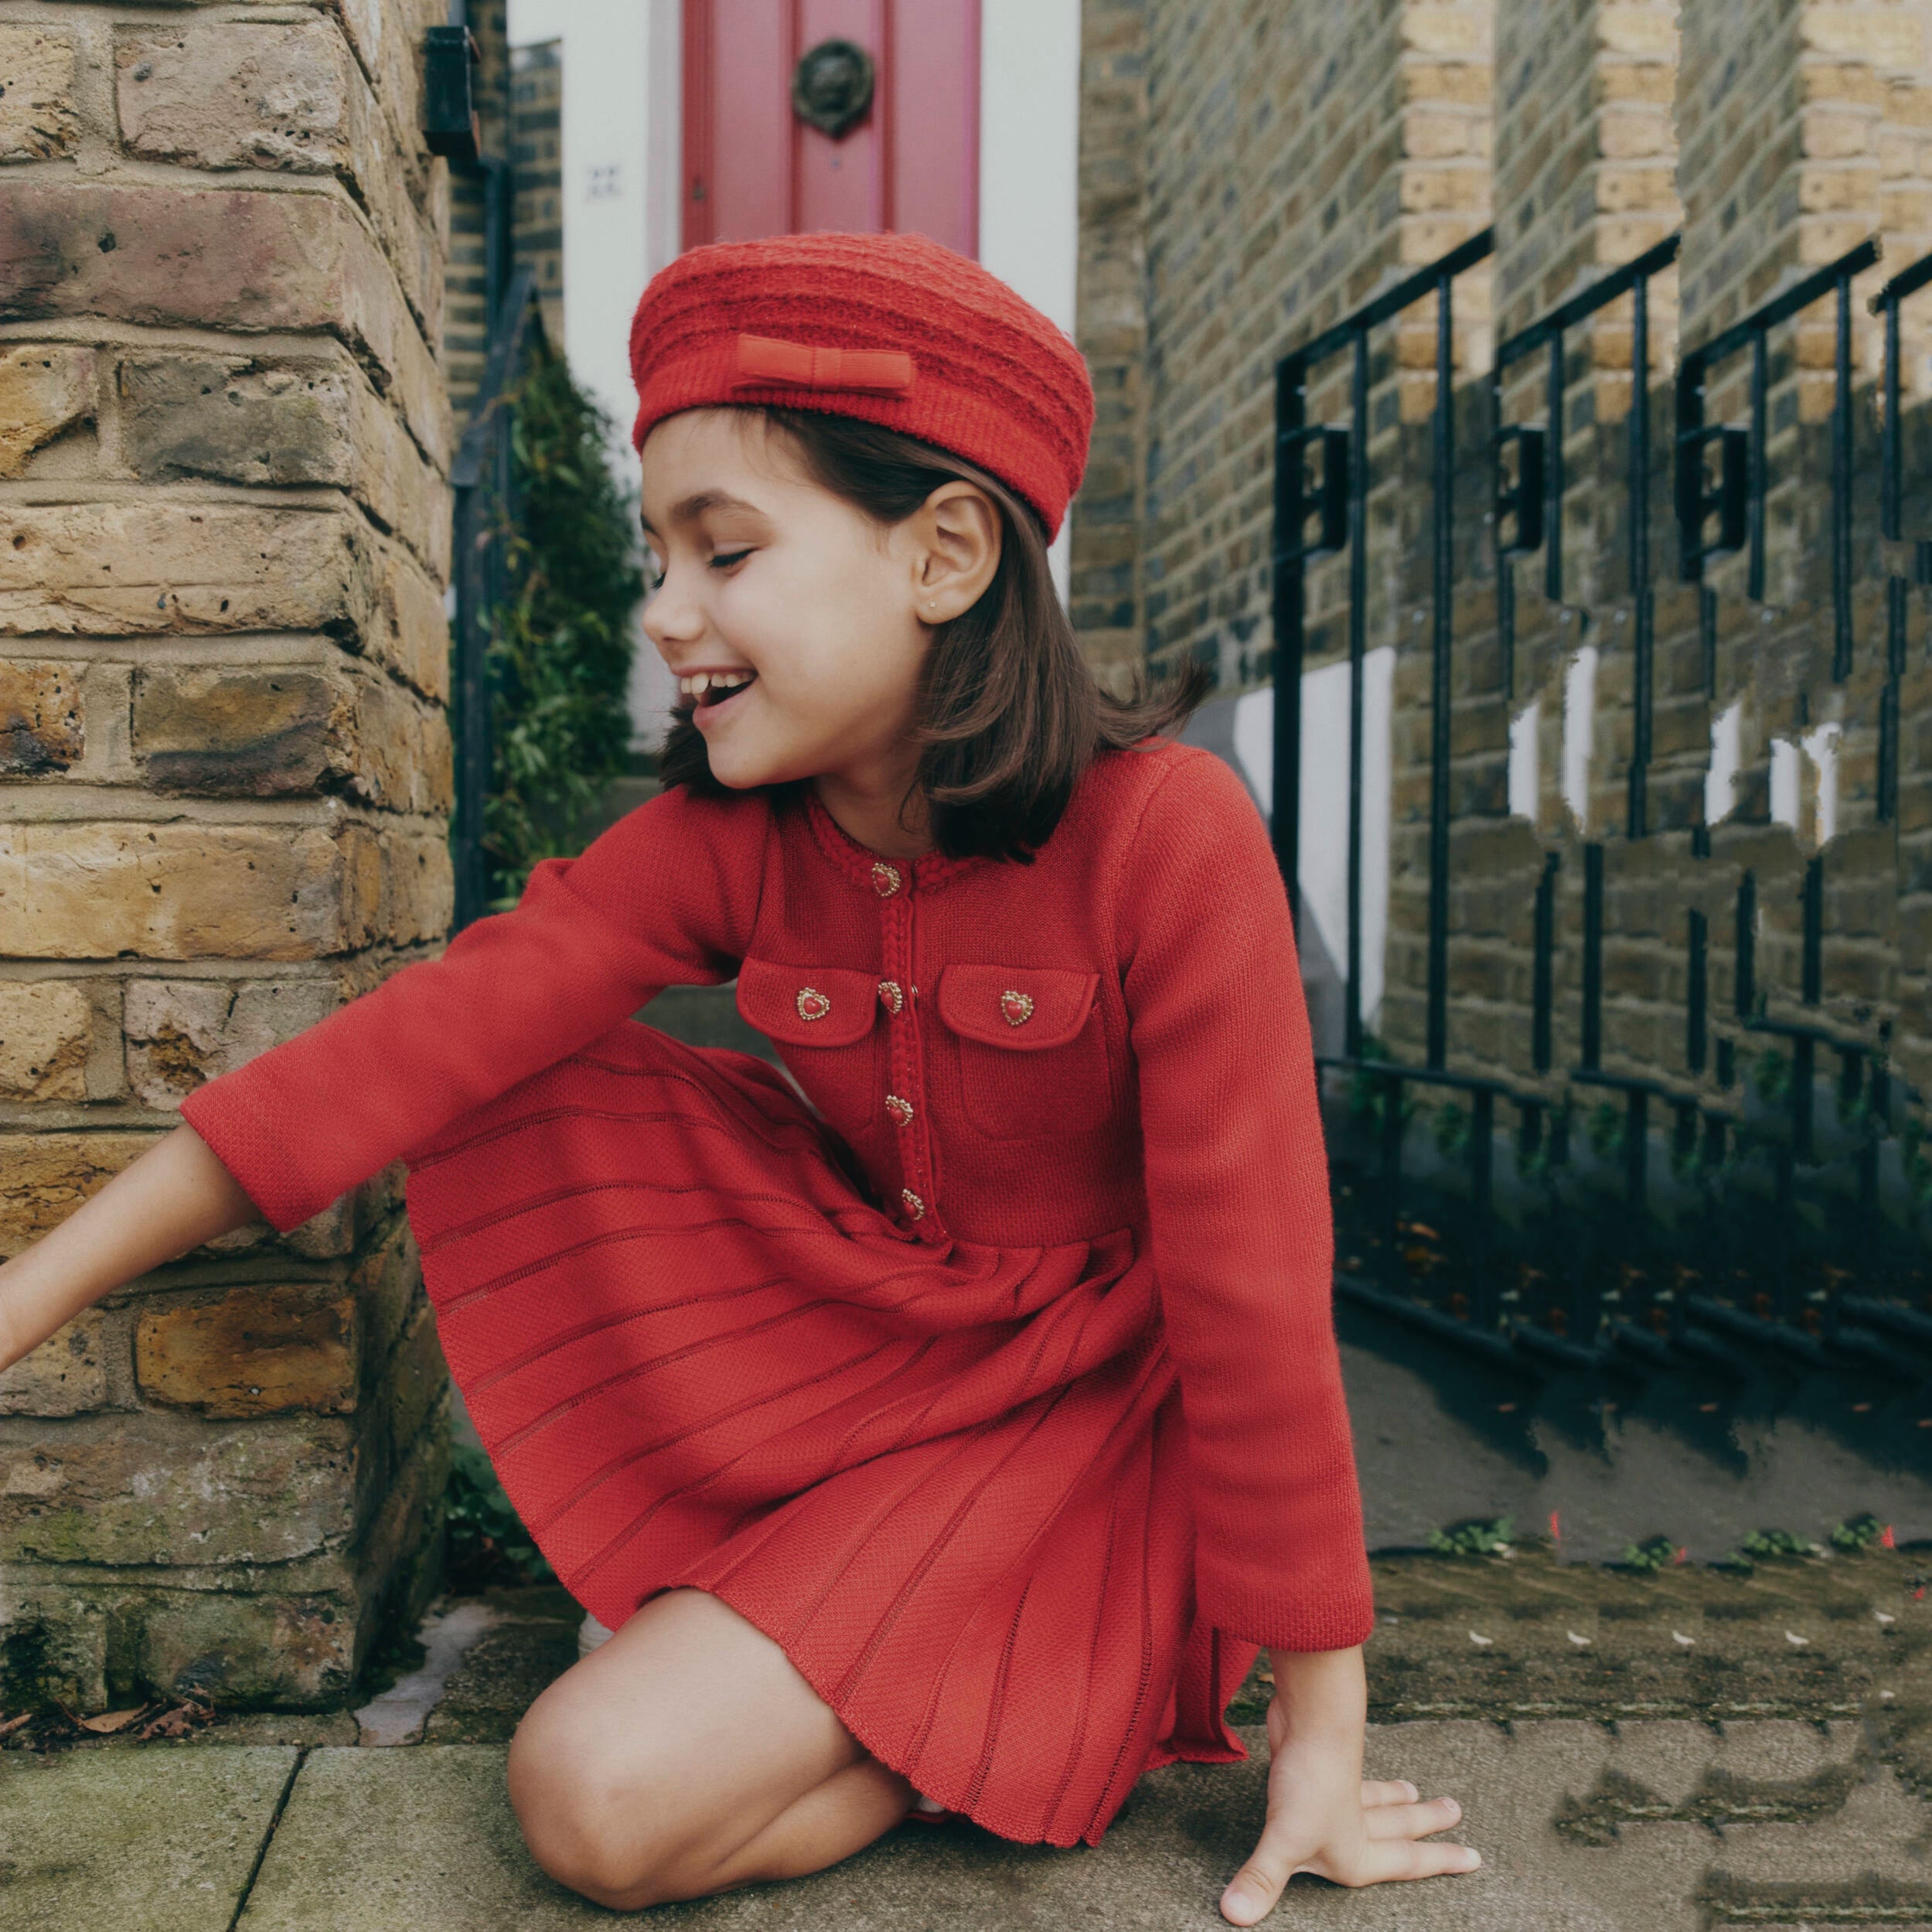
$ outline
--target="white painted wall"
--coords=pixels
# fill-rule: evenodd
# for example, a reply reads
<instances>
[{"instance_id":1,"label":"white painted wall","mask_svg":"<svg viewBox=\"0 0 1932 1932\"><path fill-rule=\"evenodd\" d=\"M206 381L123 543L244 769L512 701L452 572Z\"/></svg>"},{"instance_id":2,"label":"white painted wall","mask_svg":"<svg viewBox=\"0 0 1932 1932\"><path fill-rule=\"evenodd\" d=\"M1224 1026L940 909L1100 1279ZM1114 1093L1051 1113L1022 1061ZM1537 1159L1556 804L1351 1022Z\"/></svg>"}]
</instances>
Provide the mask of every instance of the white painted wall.
<instances>
[{"instance_id":1,"label":"white painted wall","mask_svg":"<svg viewBox=\"0 0 1932 1932\"><path fill-rule=\"evenodd\" d=\"M1509 813L1537 824L1540 814L1540 755L1541 699L1534 699L1510 721L1507 770L1507 798Z\"/></svg>"},{"instance_id":2,"label":"white painted wall","mask_svg":"<svg viewBox=\"0 0 1932 1932\"><path fill-rule=\"evenodd\" d=\"M1337 976L1345 967L1348 928L1347 808L1349 786L1348 664L1341 660L1305 672L1302 679L1298 873L1303 908ZM1360 1009L1365 1027L1376 1027L1385 983L1392 792L1392 692L1395 653L1392 646L1367 650L1364 659ZM1242 776L1265 817L1273 813L1273 690L1266 688L1209 701L1183 735L1224 757ZM1303 941L1303 966L1310 966L1312 949ZM1320 1049L1340 1051L1339 1038Z\"/></svg>"},{"instance_id":3,"label":"white painted wall","mask_svg":"<svg viewBox=\"0 0 1932 1932\"><path fill-rule=\"evenodd\" d=\"M1562 745L1561 792L1581 836L1590 837L1590 802L1593 734L1593 711L1598 650L1593 644L1579 647L1566 666L1564 682Z\"/></svg>"},{"instance_id":4,"label":"white painted wall","mask_svg":"<svg viewBox=\"0 0 1932 1932\"><path fill-rule=\"evenodd\" d=\"M1743 706L1742 699L1735 701L1712 721L1710 758L1705 781L1704 816L1706 826L1715 826L1729 816L1735 806L1734 782L1742 768L1742 736Z\"/></svg>"},{"instance_id":5,"label":"white painted wall","mask_svg":"<svg viewBox=\"0 0 1932 1932\"><path fill-rule=\"evenodd\" d=\"M1078 168L1080 0L982 0L979 261L1071 336L1075 333L1078 260ZM1055 582L1065 601L1068 586L1068 531L1064 524L1049 553Z\"/></svg>"}]
</instances>

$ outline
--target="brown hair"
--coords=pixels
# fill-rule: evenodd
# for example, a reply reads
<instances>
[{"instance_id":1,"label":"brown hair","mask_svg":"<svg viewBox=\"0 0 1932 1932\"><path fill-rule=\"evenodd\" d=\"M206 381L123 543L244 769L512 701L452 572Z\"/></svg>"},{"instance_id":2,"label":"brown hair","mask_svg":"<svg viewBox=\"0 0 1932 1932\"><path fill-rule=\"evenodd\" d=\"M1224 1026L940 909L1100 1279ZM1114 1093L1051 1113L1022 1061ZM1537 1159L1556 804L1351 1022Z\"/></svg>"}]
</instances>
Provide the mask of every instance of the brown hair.
<instances>
[{"instance_id":1,"label":"brown hair","mask_svg":"<svg viewBox=\"0 0 1932 1932\"><path fill-rule=\"evenodd\" d=\"M1095 754L1130 748L1151 734L1176 731L1206 693L1211 678L1198 664L1157 692L1140 685L1124 700L1101 690L1085 659L1050 573L1045 528L1037 512L994 477L948 451L868 421L830 413L765 406L759 412L790 436L810 477L882 526L901 522L949 479L965 479L986 491L1004 523L1000 559L992 582L969 610L934 628L919 690L917 728L922 749L913 789L924 791L936 849L950 857L983 855L1027 860L1055 829L1081 775ZM679 707L657 763L662 782L715 797L729 792L710 775L705 743L686 707Z\"/></svg>"}]
</instances>

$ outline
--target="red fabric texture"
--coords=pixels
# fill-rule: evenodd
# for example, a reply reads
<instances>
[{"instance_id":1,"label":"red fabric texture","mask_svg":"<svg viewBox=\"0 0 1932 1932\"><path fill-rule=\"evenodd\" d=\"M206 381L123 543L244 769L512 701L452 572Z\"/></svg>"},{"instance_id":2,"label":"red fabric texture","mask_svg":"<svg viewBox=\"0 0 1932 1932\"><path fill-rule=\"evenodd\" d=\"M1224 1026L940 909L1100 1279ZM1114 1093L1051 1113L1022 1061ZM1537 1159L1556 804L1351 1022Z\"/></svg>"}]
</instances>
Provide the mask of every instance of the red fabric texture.
<instances>
[{"instance_id":1,"label":"red fabric texture","mask_svg":"<svg viewBox=\"0 0 1932 1932\"><path fill-rule=\"evenodd\" d=\"M649 282L633 315L629 353L640 401L632 438L638 449L662 417L694 407L771 404L847 414L881 424L956 453L1005 482L1039 513L1052 537L1083 473L1095 408L1091 380L1079 349L1051 321L977 262L922 234L820 232L698 246L681 253Z\"/></svg>"},{"instance_id":2,"label":"red fabric texture","mask_svg":"<svg viewBox=\"0 0 1932 1932\"><path fill-rule=\"evenodd\" d=\"M1325 1650L1363 1641L1373 1612L1331 1307L1331 1230L1309 1033L1285 896L1262 823L1232 772L1208 753L1164 742L1098 758L1032 865L934 856L880 865L806 795L699 799L676 788L632 812L576 859L540 864L518 905L187 1099L182 1109L275 1226L286 1231L397 1157L445 1354L509 1494L566 1584L612 1628L656 1590L687 1584L713 1591L775 1638L862 1743L941 1804L1023 1842L1096 1842L1140 1773L1176 1757L1222 1762L1244 1754L1222 1715L1259 1645ZM816 1112L762 1061L682 1045L628 1017L662 987L736 976L741 1008L768 1032Z\"/></svg>"}]
</instances>

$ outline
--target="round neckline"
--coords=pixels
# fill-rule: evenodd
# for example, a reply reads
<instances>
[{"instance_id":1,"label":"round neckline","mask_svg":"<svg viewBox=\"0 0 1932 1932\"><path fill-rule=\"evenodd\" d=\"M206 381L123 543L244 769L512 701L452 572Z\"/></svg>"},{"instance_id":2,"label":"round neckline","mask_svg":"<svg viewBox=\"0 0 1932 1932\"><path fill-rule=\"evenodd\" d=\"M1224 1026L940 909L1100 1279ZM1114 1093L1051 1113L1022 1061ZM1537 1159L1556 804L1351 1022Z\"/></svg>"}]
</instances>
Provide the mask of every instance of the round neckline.
<instances>
[{"instance_id":1,"label":"round neckline","mask_svg":"<svg viewBox=\"0 0 1932 1932\"><path fill-rule=\"evenodd\" d=\"M806 819L822 850L849 878L871 888L875 866L886 865L922 888L932 889L983 862L978 856L954 857L935 851L909 858L880 854L857 841L841 826L809 782L802 789Z\"/></svg>"}]
</instances>

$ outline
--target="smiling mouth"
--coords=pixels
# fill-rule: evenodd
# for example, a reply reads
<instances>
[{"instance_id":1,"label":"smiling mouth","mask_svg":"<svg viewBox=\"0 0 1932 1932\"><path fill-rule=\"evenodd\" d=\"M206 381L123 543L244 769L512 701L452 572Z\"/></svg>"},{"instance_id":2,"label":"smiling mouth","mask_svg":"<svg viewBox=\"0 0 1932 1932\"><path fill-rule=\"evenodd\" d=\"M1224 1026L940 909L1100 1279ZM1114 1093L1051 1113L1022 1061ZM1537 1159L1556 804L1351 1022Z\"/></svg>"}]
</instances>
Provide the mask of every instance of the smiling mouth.
<instances>
[{"instance_id":1,"label":"smiling mouth","mask_svg":"<svg viewBox=\"0 0 1932 1932\"><path fill-rule=\"evenodd\" d=\"M712 673L700 673L678 678L680 695L694 700L694 708L710 708L727 700L756 680L757 673L753 671Z\"/></svg>"}]
</instances>

